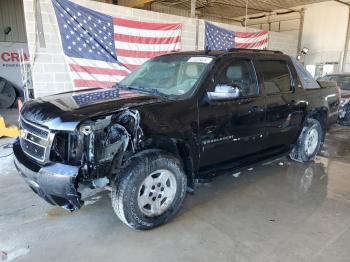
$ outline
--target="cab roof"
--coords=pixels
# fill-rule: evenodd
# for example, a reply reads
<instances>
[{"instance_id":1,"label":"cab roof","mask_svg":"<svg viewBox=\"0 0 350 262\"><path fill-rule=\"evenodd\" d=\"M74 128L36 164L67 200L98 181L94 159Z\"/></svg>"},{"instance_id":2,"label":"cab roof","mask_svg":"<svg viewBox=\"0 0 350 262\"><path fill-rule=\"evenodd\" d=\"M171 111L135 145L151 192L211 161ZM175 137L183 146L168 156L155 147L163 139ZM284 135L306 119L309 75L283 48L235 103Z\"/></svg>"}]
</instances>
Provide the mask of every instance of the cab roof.
<instances>
[{"instance_id":1,"label":"cab roof","mask_svg":"<svg viewBox=\"0 0 350 262\"><path fill-rule=\"evenodd\" d=\"M255 54L268 55L272 55L285 56L284 52L279 51L269 50L249 49L238 49L234 48L227 51L223 51L215 50L211 51L211 50L188 51L170 53L165 55L174 55L179 54L195 56L200 56L200 55L204 56L223 57L221 56L231 55L236 53L245 54Z\"/></svg>"}]
</instances>

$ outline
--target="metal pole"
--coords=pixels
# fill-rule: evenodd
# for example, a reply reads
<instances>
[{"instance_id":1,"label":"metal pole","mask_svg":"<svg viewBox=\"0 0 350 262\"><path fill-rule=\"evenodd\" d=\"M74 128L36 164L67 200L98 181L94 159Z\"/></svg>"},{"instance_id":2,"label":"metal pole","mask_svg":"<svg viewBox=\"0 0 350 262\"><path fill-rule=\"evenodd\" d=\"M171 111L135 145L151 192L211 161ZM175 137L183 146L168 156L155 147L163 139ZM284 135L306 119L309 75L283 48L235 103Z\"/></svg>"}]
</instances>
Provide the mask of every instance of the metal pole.
<instances>
[{"instance_id":1,"label":"metal pole","mask_svg":"<svg viewBox=\"0 0 350 262\"><path fill-rule=\"evenodd\" d=\"M196 4L196 0L191 0L191 7L190 14L191 18L195 18Z\"/></svg>"},{"instance_id":2,"label":"metal pole","mask_svg":"<svg viewBox=\"0 0 350 262\"><path fill-rule=\"evenodd\" d=\"M247 26L248 14L248 10L249 0L246 1L246 5L245 12L246 10L245 19L245 31L247 31Z\"/></svg>"},{"instance_id":3,"label":"metal pole","mask_svg":"<svg viewBox=\"0 0 350 262\"><path fill-rule=\"evenodd\" d=\"M196 35L195 44L195 48L196 52L198 50L199 40L199 20L200 19L196 18Z\"/></svg>"},{"instance_id":4,"label":"metal pole","mask_svg":"<svg viewBox=\"0 0 350 262\"><path fill-rule=\"evenodd\" d=\"M302 8L299 13L300 15L300 21L299 28L298 41L297 54L299 55L301 51L301 45L303 32L304 18L305 14L305 10L306 9Z\"/></svg>"},{"instance_id":5,"label":"metal pole","mask_svg":"<svg viewBox=\"0 0 350 262\"><path fill-rule=\"evenodd\" d=\"M35 9L35 14L36 29L36 33L37 35L39 40L39 44L41 48L45 48L46 46L45 38L44 33L42 18L41 12L40 1L41 0L36 0L35 3L36 4Z\"/></svg>"},{"instance_id":6,"label":"metal pole","mask_svg":"<svg viewBox=\"0 0 350 262\"><path fill-rule=\"evenodd\" d=\"M344 52L342 61L340 70L338 70L344 72L344 67L346 63L348 50L349 46L350 29L350 6L348 6L349 8L349 13L347 29L346 37L345 41Z\"/></svg>"}]
</instances>

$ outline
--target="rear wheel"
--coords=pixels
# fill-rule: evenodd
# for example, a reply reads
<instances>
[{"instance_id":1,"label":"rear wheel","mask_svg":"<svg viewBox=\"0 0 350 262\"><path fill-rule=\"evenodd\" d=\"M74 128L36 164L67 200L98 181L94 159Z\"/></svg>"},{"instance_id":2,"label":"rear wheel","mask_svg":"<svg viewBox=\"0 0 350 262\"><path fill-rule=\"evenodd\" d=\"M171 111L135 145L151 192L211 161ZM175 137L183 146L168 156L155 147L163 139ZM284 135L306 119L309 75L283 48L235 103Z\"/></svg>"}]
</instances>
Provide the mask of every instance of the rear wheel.
<instances>
[{"instance_id":1,"label":"rear wheel","mask_svg":"<svg viewBox=\"0 0 350 262\"><path fill-rule=\"evenodd\" d=\"M290 154L291 158L299 162L306 162L314 160L314 159L320 150L322 145L323 130L321 125L319 121L315 119L307 119L304 127L298 139L297 143Z\"/></svg>"},{"instance_id":2,"label":"rear wheel","mask_svg":"<svg viewBox=\"0 0 350 262\"><path fill-rule=\"evenodd\" d=\"M174 216L180 208L186 194L187 182L186 176L182 169L181 163L175 156L163 151L153 151L142 153L132 158L127 166L121 172L121 177L116 180L113 186L112 195L112 204L115 212L122 222L132 228L145 230L153 228L165 223Z\"/></svg>"}]
</instances>

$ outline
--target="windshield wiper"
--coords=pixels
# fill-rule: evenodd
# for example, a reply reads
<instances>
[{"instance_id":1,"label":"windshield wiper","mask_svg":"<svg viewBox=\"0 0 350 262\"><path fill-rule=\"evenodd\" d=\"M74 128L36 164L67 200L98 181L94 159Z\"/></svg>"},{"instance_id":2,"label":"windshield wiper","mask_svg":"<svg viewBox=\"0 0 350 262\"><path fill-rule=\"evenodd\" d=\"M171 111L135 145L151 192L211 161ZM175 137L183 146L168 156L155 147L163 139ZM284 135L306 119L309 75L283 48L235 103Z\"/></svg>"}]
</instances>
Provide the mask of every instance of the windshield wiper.
<instances>
[{"instance_id":1,"label":"windshield wiper","mask_svg":"<svg viewBox=\"0 0 350 262\"><path fill-rule=\"evenodd\" d=\"M134 90L148 93L152 95L164 97L168 97L165 94L154 88L150 89L147 89L143 87L137 86L127 86L129 87L125 87L130 90Z\"/></svg>"},{"instance_id":2,"label":"windshield wiper","mask_svg":"<svg viewBox=\"0 0 350 262\"><path fill-rule=\"evenodd\" d=\"M111 87L118 89L127 89L129 88L125 85L122 85L118 83L116 83Z\"/></svg>"},{"instance_id":3,"label":"windshield wiper","mask_svg":"<svg viewBox=\"0 0 350 262\"><path fill-rule=\"evenodd\" d=\"M137 86L132 86L122 85L118 83L116 83L113 87L115 88L127 90L134 90L151 94L152 95L159 96L164 98L168 96L167 95L154 88L150 89L147 89L143 87Z\"/></svg>"}]
</instances>

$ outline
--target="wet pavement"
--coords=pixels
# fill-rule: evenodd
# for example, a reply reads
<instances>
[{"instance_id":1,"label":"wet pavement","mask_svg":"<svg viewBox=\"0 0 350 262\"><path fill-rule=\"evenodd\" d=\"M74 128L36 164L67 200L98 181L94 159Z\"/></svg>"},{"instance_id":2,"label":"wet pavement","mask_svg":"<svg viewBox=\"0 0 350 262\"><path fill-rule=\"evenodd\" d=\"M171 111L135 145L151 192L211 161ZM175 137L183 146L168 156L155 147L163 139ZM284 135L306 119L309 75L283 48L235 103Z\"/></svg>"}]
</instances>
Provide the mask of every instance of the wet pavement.
<instances>
[{"instance_id":1,"label":"wet pavement","mask_svg":"<svg viewBox=\"0 0 350 262\"><path fill-rule=\"evenodd\" d=\"M333 126L328 133L324 149L314 162L306 164L297 163L284 158L257 166L252 170L247 170L239 174L229 173L219 177L211 183L198 185L194 194L186 197L184 207L175 218L166 225L151 231L141 232L129 229L117 219L111 207L109 192L102 192L88 198L87 205L77 212L71 213L47 204L33 193L16 173L11 157L0 158L0 262L3 255L1 251L6 252L7 260L26 261L252 261L294 261L350 261L350 127ZM10 153L12 149L1 149L1 156ZM6 143L11 140L1 139L0 144Z\"/></svg>"}]
</instances>

